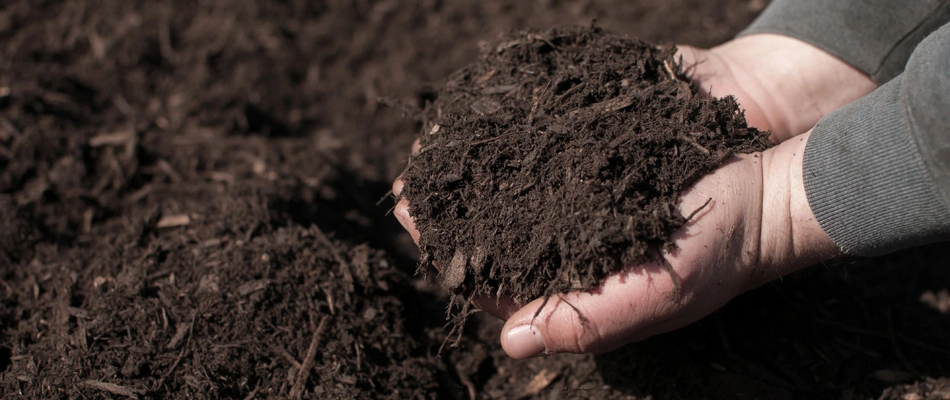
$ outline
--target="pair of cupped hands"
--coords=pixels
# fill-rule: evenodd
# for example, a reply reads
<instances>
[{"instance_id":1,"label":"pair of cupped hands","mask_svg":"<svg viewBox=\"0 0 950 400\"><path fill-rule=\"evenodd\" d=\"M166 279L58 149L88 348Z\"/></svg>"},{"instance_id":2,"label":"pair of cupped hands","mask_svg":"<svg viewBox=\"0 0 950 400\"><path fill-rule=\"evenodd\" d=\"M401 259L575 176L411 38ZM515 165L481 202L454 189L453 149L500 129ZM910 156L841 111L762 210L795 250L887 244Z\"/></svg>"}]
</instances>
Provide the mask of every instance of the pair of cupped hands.
<instances>
[{"instance_id":1,"label":"pair of cupped hands","mask_svg":"<svg viewBox=\"0 0 950 400\"><path fill-rule=\"evenodd\" d=\"M676 248L662 253L672 270L659 265L634 265L609 277L595 290L566 293L520 305L508 299L484 299L475 305L506 321L501 334L501 344L509 356L519 359L541 354L602 352L689 324L716 310L741 293L805 267L839 256L840 252L815 219L807 200L803 180L803 154L812 128L824 115L871 92L877 86L867 75L835 57L805 42L779 35L763 34L741 37L709 50L680 45L678 55L704 96L735 96L751 126L770 131L776 146L760 153L737 155L710 174L703 177L683 194L677 207L684 216L701 209L673 238ZM418 237L408 199L399 197L405 182L397 178L392 189L398 200L394 214L418 244Z\"/></svg>"}]
</instances>

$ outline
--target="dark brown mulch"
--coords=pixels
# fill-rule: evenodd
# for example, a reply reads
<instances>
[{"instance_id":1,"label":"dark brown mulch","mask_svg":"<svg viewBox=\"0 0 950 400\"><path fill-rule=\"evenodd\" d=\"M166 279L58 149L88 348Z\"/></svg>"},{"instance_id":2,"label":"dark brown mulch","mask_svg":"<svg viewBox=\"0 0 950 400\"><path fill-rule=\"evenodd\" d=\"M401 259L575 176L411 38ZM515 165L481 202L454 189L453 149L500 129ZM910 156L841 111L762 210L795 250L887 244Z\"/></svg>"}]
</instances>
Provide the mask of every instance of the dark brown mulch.
<instances>
[{"instance_id":1,"label":"dark brown mulch","mask_svg":"<svg viewBox=\"0 0 950 400\"><path fill-rule=\"evenodd\" d=\"M431 260L439 265L444 288L465 294L466 300L486 295L509 296L520 303L562 292L591 289L612 272L659 258L659 248L671 245L670 236L688 220L675 209L681 192L735 153L761 151L769 146L766 134L748 126L734 99L710 99L697 93L674 58L674 46L662 49L638 40L608 33L600 29L579 27L508 35L486 46L479 60L449 77L425 113L420 153L410 159L403 192L419 230L423 264Z\"/></svg>"},{"instance_id":2,"label":"dark brown mulch","mask_svg":"<svg viewBox=\"0 0 950 400\"><path fill-rule=\"evenodd\" d=\"M297 382L303 382L302 398L513 398L877 398L885 388L950 375L946 343L950 322L937 302L950 284L947 253L936 245L845 267L823 268L743 296L715 316L685 329L597 357L565 355L521 361L507 359L498 345L498 322L479 318L468 325L459 347L435 356L444 338L446 296L411 276L416 264L413 246L380 200L405 164L409 145L421 127L375 101L380 95L421 104L432 95L432 84L477 58L479 40L494 41L503 30L597 23L607 28L660 43L717 44L736 34L766 3L758 0L582 1L239 1L14 0L0 2L0 390L4 399L288 398ZM296 366L311 360L306 381Z\"/></svg>"}]
</instances>

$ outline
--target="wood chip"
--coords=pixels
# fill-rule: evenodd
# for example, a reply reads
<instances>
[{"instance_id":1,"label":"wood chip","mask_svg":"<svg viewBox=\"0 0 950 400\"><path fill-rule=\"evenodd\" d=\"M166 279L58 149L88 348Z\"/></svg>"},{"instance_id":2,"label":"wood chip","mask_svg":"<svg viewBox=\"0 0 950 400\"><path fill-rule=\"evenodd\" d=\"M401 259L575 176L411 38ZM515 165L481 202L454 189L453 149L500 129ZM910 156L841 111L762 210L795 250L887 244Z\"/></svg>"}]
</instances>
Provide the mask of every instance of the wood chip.
<instances>
[{"instance_id":1,"label":"wood chip","mask_svg":"<svg viewBox=\"0 0 950 400\"><path fill-rule=\"evenodd\" d=\"M191 223L191 218L186 214L180 214L174 215L162 216L156 225L159 228L167 228L185 226Z\"/></svg>"},{"instance_id":2,"label":"wood chip","mask_svg":"<svg viewBox=\"0 0 950 400\"><path fill-rule=\"evenodd\" d=\"M481 273L482 269L486 265L487 257L487 252L482 246L477 246L475 251L471 257L470 261L470 265L474 273L477 274Z\"/></svg>"},{"instance_id":3,"label":"wood chip","mask_svg":"<svg viewBox=\"0 0 950 400\"><path fill-rule=\"evenodd\" d=\"M134 133L133 131L124 131L122 132L118 132L98 135L89 139L89 145L93 147L100 147L110 145L119 145L124 144L133 137Z\"/></svg>"},{"instance_id":4,"label":"wood chip","mask_svg":"<svg viewBox=\"0 0 950 400\"><path fill-rule=\"evenodd\" d=\"M144 391L130 388L111 383L92 380L88 380L81 383L81 385L87 388L108 392L115 395L124 396L134 399L139 399L138 394L144 394Z\"/></svg>"},{"instance_id":5,"label":"wood chip","mask_svg":"<svg viewBox=\"0 0 950 400\"><path fill-rule=\"evenodd\" d=\"M441 271L441 275L444 287L451 288L458 288L463 282L466 274L467 264L467 258L464 252L460 249L456 249L455 253L448 266Z\"/></svg>"},{"instance_id":6,"label":"wood chip","mask_svg":"<svg viewBox=\"0 0 950 400\"><path fill-rule=\"evenodd\" d=\"M487 97L483 97L473 102L470 106L471 110L476 113L484 115L491 114L498 111L502 109L502 105L496 101Z\"/></svg>"},{"instance_id":7,"label":"wood chip","mask_svg":"<svg viewBox=\"0 0 950 400\"><path fill-rule=\"evenodd\" d=\"M613 99L601 102L593 105L592 107L600 108L599 109L600 112L608 113L621 110L630 106L634 103L633 98L629 97L619 97Z\"/></svg>"},{"instance_id":8,"label":"wood chip","mask_svg":"<svg viewBox=\"0 0 950 400\"><path fill-rule=\"evenodd\" d=\"M319 342L328 320L330 316L324 316L313 334L311 342L303 361L302 366L295 378L293 386L290 392L290 397L296 399L300 399L305 389L305 385L313 365L314 359L316 355Z\"/></svg>"},{"instance_id":9,"label":"wood chip","mask_svg":"<svg viewBox=\"0 0 950 400\"><path fill-rule=\"evenodd\" d=\"M178 323L175 333L166 346L166 349L174 349L178 348L185 338L190 331L192 324L189 322L183 322Z\"/></svg>"},{"instance_id":10,"label":"wood chip","mask_svg":"<svg viewBox=\"0 0 950 400\"><path fill-rule=\"evenodd\" d=\"M497 72L497 70L491 70L477 79L476 82L477 84L481 84L487 81L493 77Z\"/></svg>"},{"instance_id":11,"label":"wood chip","mask_svg":"<svg viewBox=\"0 0 950 400\"><path fill-rule=\"evenodd\" d=\"M237 291L240 296L245 296L254 292L260 291L265 289L271 282L271 281L267 279L261 280L256 280L245 283L238 287Z\"/></svg>"},{"instance_id":12,"label":"wood chip","mask_svg":"<svg viewBox=\"0 0 950 400\"><path fill-rule=\"evenodd\" d=\"M549 386L558 375L558 372L554 371L548 371L547 369L543 369L531 380L525 388L522 394L522 397L530 397L536 395Z\"/></svg>"},{"instance_id":13,"label":"wood chip","mask_svg":"<svg viewBox=\"0 0 950 400\"><path fill-rule=\"evenodd\" d=\"M515 85L501 85L497 86L494 86L486 88L481 92L486 95L499 94L503 94L509 92L513 90L518 86Z\"/></svg>"},{"instance_id":14,"label":"wood chip","mask_svg":"<svg viewBox=\"0 0 950 400\"><path fill-rule=\"evenodd\" d=\"M633 97L618 97L613 99L608 100L593 104L588 107L581 108L572 110L566 114L569 117L573 117L584 110L589 109L599 113L609 113L618 111L631 106L634 102Z\"/></svg>"}]
</instances>

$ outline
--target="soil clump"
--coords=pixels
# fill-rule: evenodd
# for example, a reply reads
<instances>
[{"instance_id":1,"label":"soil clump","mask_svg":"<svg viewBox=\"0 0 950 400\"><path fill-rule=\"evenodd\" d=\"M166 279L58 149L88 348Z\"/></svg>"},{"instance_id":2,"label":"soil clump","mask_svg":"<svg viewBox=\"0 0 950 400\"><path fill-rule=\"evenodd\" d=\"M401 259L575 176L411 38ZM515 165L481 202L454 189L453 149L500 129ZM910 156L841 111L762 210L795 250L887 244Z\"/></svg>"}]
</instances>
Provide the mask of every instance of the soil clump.
<instances>
[{"instance_id":1,"label":"soil clump","mask_svg":"<svg viewBox=\"0 0 950 400\"><path fill-rule=\"evenodd\" d=\"M735 153L761 151L769 146L766 134L748 126L734 98L705 98L688 82L688 71L674 59L675 47L659 48L641 41L607 33L597 27L579 27L541 32L527 31L503 37L499 43L484 49L478 61L450 76L425 112L420 152L411 159L405 175L405 194L419 231L422 260L439 264L443 287L470 298L483 295L510 296L521 302L572 290L588 290L619 269L660 259L659 248L671 245L670 236L688 220L676 210L680 193Z\"/></svg>"}]
</instances>

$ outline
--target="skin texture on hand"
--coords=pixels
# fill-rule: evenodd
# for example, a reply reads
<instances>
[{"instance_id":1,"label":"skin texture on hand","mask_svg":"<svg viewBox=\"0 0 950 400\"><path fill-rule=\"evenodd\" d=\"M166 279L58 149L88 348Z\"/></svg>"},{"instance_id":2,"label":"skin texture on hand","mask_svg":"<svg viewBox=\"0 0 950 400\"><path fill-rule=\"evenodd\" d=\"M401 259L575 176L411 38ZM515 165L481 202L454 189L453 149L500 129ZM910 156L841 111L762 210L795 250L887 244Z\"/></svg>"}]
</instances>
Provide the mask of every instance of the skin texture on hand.
<instances>
[{"instance_id":1,"label":"skin texture on hand","mask_svg":"<svg viewBox=\"0 0 950 400\"><path fill-rule=\"evenodd\" d=\"M772 34L758 34L738 38L708 50L697 49L689 46L679 46L678 54L691 78L699 87L701 93L718 97L732 95L736 97L751 126L772 131L774 142L779 143L809 130L828 113L873 91L877 86L869 76L834 56L798 39Z\"/></svg>"},{"instance_id":2,"label":"skin texture on hand","mask_svg":"<svg viewBox=\"0 0 950 400\"><path fill-rule=\"evenodd\" d=\"M490 298L478 304L507 321L500 342L512 358L525 358L540 354L601 352L687 325L716 310L740 293L814 263L833 258L839 254L836 246L821 229L808 206L801 177L802 155L809 133L764 152L739 156L700 180L682 196L679 211L686 216L712 199L673 239L677 249L663 254L675 278L660 264L650 264L632 267L607 279L598 289L555 296L548 300L538 299L521 307L503 302L500 308ZM414 238L418 238L406 199L402 199L394 212ZM393 192L401 192L402 183L398 180Z\"/></svg>"},{"instance_id":3,"label":"skin texture on hand","mask_svg":"<svg viewBox=\"0 0 950 400\"><path fill-rule=\"evenodd\" d=\"M802 178L802 158L809 133L802 134L826 114L872 91L876 85L864 74L831 55L798 40L775 35L750 35L706 51L681 45L679 53L689 73L704 94L716 96L735 95L752 126L773 131L773 141L781 144L762 153L737 156L700 180L681 197L678 209L686 217L709 201L673 238L676 248L663 254L668 266L653 264L634 266L610 277L596 290L569 293L520 305L508 299L482 299L475 302L480 308L507 321L501 334L501 344L512 358L525 358L540 354L601 352L687 325L716 310L741 293L809 265L836 257L840 252L818 224L808 204ZM410 215L408 199L399 199L393 213L418 244L419 234ZM405 183L399 179L393 185L393 194L398 198Z\"/></svg>"},{"instance_id":4,"label":"skin texture on hand","mask_svg":"<svg viewBox=\"0 0 950 400\"><path fill-rule=\"evenodd\" d=\"M807 138L807 134L760 154L744 155L734 159L713 173L703 178L683 196L678 210L686 216L711 198L711 202L673 237L677 249L663 254L679 283L678 293L672 276L660 265L636 266L610 278L596 291L570 293L552 298L542 309L543 298L530 303L509 317L501 336L502 344L508 354L515 358L562 352L580 353L609 351L625 344L687 325L714 311L742 292L812 264L838 256L837 247L819 227L808 205L801 177L802 155Z\"/></svg>"}]
</instances>

